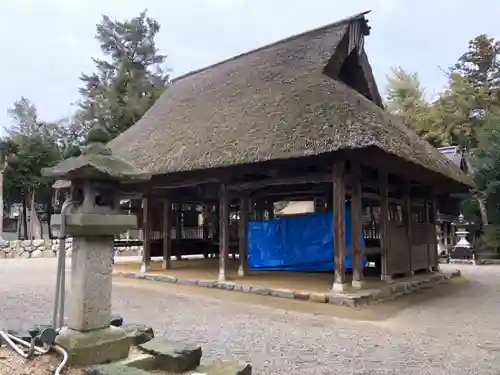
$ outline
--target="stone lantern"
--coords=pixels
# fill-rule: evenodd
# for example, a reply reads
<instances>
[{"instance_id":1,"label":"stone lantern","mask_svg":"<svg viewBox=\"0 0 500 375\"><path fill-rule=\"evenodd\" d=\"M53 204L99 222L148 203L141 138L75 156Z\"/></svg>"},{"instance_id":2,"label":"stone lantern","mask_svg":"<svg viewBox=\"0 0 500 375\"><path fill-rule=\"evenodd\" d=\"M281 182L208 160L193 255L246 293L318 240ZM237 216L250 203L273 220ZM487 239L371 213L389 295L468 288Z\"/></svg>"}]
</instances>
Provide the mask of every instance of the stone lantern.
<instances>
[{"instance_id":1,"label":"stone lantern","mask_svg":"<svg viewBox=\"0 0 500 375\"><path fill-rule=\"evenodd\" d=\"M89 365L114 361L128 356L130 343L123 329L110 326L111 308L112 266L115 236L137 227L137 219L135 215L124 214L120 211L119 188L121 183L143 178L141 174L133 167L123 160L112 156L110 150L103 145L108 135L102 129L97 128L90 130L86 144L80 156L67 159L52 168L42 170L44 175L54 179L71 181L69 199L72 203L68 210L61 213L60 221L64 221L64 236L73 236L73 248L71 256L71 292L68 298L68 317L67 326L61 329L56 341L69 352L69 364L80 365Z\"/></svg>"},{"instance_id":2,"label":"stone lantern","mask_svg":"<svg viewBox=\"0 0 500 375\"><path fill-rule=\"evenodd\" d=\"M457 229L455 233L458 239L457 243L454 246L453 250L451 254L451 258L455 259L459 259L470 260L475 261L475 250L472 245L468 240L467 237L470 232L466 229L472 226L471 224L466 222L463 214L459 214L458 221L454 223Z\"/></svg>"}]
</instances>

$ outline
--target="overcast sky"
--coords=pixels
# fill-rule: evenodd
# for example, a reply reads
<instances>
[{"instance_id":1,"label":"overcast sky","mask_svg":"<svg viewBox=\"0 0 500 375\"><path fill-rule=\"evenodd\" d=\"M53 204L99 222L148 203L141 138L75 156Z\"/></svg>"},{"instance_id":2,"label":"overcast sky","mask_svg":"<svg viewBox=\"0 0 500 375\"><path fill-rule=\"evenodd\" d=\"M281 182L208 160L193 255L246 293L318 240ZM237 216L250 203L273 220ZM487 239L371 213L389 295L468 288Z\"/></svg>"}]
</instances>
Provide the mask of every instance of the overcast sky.
<instances>
[{"instance_id":1,"label":"overcast sky","mask_svg":"<svg viewBox=\"0 0 500 375\"><path fill-rule=\"evenodd\" d=\"M500 0L418 0L223 0L0 0L0 41L3 48L0 60L0 126L9 123L6 111L20 96L26 96L38 106L41 119L50 120L71 115L72 105L78 98L78 77L81 72L91 72L93 68L90 58L99 54L98 43L94 40L95 26L103 13L118 19L134 17L147 7L149 14L160 22L162 27L156 43L163 53L168 54L168 66L176 76L291 35L333 22L339 19L369 9L373 11L368 16L372 31L366 42L367 49L380 89L384 91L386 84L385 76L392 66L399 66L418 73L429 94L437 92L445 84L441 69L450 66L466 49L468 40L482 32L500 39Z\"/></svg>"}]
</instances>

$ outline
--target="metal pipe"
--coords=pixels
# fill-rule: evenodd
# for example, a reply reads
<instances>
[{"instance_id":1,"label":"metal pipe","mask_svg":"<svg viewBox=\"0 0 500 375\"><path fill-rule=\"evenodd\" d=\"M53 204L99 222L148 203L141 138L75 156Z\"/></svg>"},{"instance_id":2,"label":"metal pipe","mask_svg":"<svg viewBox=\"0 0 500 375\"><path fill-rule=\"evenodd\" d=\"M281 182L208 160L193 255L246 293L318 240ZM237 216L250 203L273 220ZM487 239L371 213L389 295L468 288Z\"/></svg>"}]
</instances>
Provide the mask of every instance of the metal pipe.
<instances>
[{"instance_id":1,"label":"metal pipe","mask_svg":"<svg viewBox=\"0 0 500 375\"><path fill-rule=\"evenodd\" d=\"M51 347L41 348L36 346L6 332L0 330L0 335L5 341L15 352L23 357L23 358L28 359L31 357L32 353L30 353L31 350L38 355L42 355L48 353ZM27 353L22 350L16 343L16 342L26 347L30 348L30 351Z\"/></svg>"},{"instance_id":2,"label":"metal pipe","mask_svg":"<svg viewBox=\"0 0 500 375\"><path fill-rule=\"evenodd\" d=\"M64 320L65 285L65 251L66 225L65 214L70 207L78 202L68 199L63 203L60 214L61 220L59 234L59 243L58 262L56 280L56 286L55 301L54 305L52 327L54 330L59 329L62 327Z\"/></svg>"},{"instance_id":3,"label":"metal pipe","mask_svg":"<svg viewBox=\"0 0 500 375\"><path fill-rule=\"evenodd\" d=\"M45 347L43 348L36 346L34 346L34 352L39 355L47 354L50 350L50 346ZM22 345L27 347L30 346L30 343L10 334L7 333L7 334L11 340L17 342Z\"/></svg>"},{"instance_id":4,"label":"metal pipe","mask_svg":"<svg viewBox=\"0 0 500 375\"><path fill-rule=\"evenodd\" d=\"M63 360L62 361L56 369L54 373L54 375L61 375L62 371L68 360L68 356L69 358L67 351L63 348L57 345L54 345L53 347L55 351L59 354L63 356Z\"/></svg>"}]
</instances>

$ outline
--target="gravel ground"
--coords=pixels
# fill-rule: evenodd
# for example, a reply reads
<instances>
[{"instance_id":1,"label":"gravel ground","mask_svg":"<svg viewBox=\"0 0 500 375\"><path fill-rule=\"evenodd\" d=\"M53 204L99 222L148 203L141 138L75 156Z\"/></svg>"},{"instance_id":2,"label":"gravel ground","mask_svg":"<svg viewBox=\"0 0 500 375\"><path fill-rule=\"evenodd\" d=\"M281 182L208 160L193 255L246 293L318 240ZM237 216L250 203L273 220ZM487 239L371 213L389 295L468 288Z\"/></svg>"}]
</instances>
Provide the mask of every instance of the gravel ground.
<instances>
[{"instance_id":1,"label":"gravel ground","mask_svg":"<svg viewBox=\"0 0 500 375\"><path fill-rule=\"evenodd\" d=\"M188 340L203 345L204 357L234 357L252 363L255 374L357 374L361 375L416 374L500 374L500 351L498 310L500 306L500 266L473 266L445 265L444 269L460 269L470 281L459 291L437 299L424 300L384 320L371 322L338 318L324 313L324 308L335 308L324 304L323 311L312 313L303 312L309 305L302 302L300 310L292 303L288 311L276 307L269 297L246 296L242 294L133 280L116 279L114 290L114 310L122 315L127 323L146 323L152 325L156 333L177 340ZM52 309L55 263L53 259L34 260L0 260L0 326L14 328L49 322Z\"/></svg>"}]
</instances>

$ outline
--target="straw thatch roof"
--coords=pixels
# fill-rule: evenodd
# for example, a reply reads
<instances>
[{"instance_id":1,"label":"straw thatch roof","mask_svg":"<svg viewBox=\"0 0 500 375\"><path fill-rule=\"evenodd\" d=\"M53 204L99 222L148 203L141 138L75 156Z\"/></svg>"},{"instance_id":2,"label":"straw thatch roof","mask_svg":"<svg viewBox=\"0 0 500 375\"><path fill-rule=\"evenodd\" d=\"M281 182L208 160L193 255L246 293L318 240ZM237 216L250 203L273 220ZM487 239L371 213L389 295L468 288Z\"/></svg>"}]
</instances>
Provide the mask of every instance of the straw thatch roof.
<instances>
[{"instance_id":1,"label":"straw thatch roof","mask_svg":"<svg viewBox=\"0 0 500 375\"><path fill-rule=\"evenodd\" d=\"M355 149L373 146L464 184L469 184L470 180L434 148L381 108L380 96L362 42L368 30L364 13L346 20L301 34L178 78L171 85L151 109L132 127L108 144L114 154L120 156L146 172L157 174L194 170L321 154L346 149ZM341 65L350 58L351 72L362 72L361 82L357 76L357 91L347 85L353 86L356 80L341 78ZM346 61L346 51L354 43L357 47Z\"/></svg>"}]
</instances>

